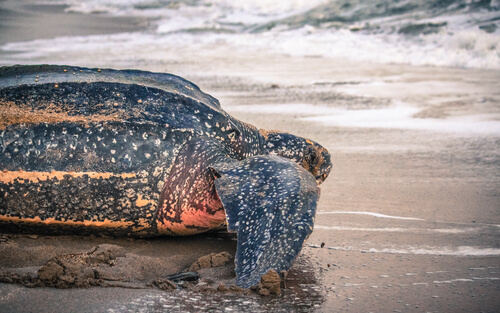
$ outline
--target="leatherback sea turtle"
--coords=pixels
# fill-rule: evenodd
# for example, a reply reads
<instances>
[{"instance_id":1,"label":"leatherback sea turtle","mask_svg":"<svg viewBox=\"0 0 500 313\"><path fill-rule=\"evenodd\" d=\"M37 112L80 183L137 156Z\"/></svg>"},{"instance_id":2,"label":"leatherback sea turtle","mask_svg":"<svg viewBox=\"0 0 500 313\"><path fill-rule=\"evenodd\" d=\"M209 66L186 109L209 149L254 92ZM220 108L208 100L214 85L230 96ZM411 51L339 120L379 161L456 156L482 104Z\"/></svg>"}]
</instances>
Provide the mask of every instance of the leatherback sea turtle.
<instances>
[{"instance_id":1,"label":"leatherback sea turtle","mask_svg":"<svg viewBox=\"0 0 500 313\"><path fill-rule=\"evenodd\" d=\"M216 99L204 93L194 84L174 75L133 70L92 69L66 66L37 65L0 67L0 228L7 231L30 231L34 232L127 235L145 236L164 235L191 235L224 228L237 233L236 273L238 286L246 287L254 286L268 270L288 270L312 230L319 193L318 184L325 180L331 169L330 156L326 149L315 142L283 132L259 130L228 115Z\"/></svg>"}]
</instances>

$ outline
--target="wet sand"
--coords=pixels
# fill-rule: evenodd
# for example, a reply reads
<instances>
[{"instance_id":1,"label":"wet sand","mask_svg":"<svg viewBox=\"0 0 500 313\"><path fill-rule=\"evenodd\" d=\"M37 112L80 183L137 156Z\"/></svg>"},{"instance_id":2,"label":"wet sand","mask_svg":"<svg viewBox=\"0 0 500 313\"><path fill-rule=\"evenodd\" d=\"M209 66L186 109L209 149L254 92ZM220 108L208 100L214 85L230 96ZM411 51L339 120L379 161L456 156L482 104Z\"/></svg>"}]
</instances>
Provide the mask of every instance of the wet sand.
<instances>
[{"instance_id":1,"label":"wet sand","mask_svg":"<svg viewBox=\"0 0 500 313\"><path fill-rule=\"evenodd\" d=\"M322 193L314 231L303 252L309 254L325 298L319 312L497 312L500 303L499 228L500 137L498 133L473 133L443 126L443 130L410 129L374 127L336 127L304 120L305 113L274 115L250 113L242 103L264 103L262 110L274 104L272 95L263 101L257 96L246 98L250 90L236 93L220 92L219 97L229 112L264 128L278 128L312 138L326 145L332 155L334 166L331 176L322 186ZM298 80L310 81L307 88L295 81L287 91L271 91L272 84L264 83L269 89L260 94L276 94L275 103L316 103L318 109L323 105L364 109L391 107L400 100L420 108L420 112L435 112L430 121L438 123L451 120L452 116L487 115L489 120L498 120L498 73L469 70L368 65L360 70L354 66L350 75L338 69L329 73L315 60L302 60L303 66L316 70L301 76ZM324 90L313 81L331 81L329 97L325 97ZM418 88L433 84L447 88ZM369 83L343 84L361 79ZM372 85L386 85L378 90ZM480 130L481 122L473 126Z\"/></svg>"},{"instance_id":2,"label":"wet sand","mask_svg":"<svg viewBox=\"0 0 500 313\"><path fill-rule=\"evenodd\" d=\"M313 139L326 146L331 153L334 166L332 173L322 187L315 228L291 272L282 296L261 297L255 293L246 294L222 291L210 293L193 290L164 291L147 285L150 281L187 268L200 257L212 252L226 251L234 255L235 243L233 239L208 236L130 240L122 238L28 236L24 235L3 235L0 239L0 271L15 270L33 271L57 255L85 252L100 244L112 244L124 247L129 256L118 263L133 274L129 281L138 289L93 287L84 289L29 288L15 284L0 284L0 312L31 312L35 305L38 312L67 312L73 309L82 312L184 311L291 312L497 312L500 305L500 133L495 131L500 118L500 72L493 71L351 63L343 60L268 55L264 52L236 55L231 59L219 57L215 48L201 57L187 53L180 56L165 54L165 60L144 60L144 54L119 66L175 73L191 80L218 99L227 112L260 128L282 130ZM387 116L382 126L371 120L353 120L350 112L369 113L399 106L417 108L414 117ZM206 283L216 288L220 282L231 285L231 267L219 272L204 272ZM80 66L117 67L112 61L85 58ZM329 116L330 108L356 125L348 126ZM271 110L281 105L290 113ZM324 111L323 119L310 117ZM292 109L301 105L309 105L306 110ZM68 55L66 60L78 60L76 55Z\"/></svg>"},{"instance_id":3,"label":"wet sand","mask_svg":"<svg viewBox=\"0 0 500 313\"><path fill-rule=\"evenodd\" d=\"M359 109L392 107L400 101L420 109L419 113L434 112L433 116L424 119L441 125L443 130L411 128L413 121L408 120L409 127L390 128L392 116L387 117L387 127L335 127L302 119L307 113L279 115L251 114L240 103L260 102L257 96L248 101L241 95L222 93L219 97L231 113L231 104L236 105L233 114L266 128L278 128L312 138L326 145L331 153L334 164L331 178L324 183L314 232L303 252L310 254L326 300L319 312L496 312L500 304L499 227L500 137L493 129L488 133L461 132L468 124L459 122L457 129L445 126L454 116L487 115L489 121L499 121L498 72L451 69L369 65L347 66L334 70L321 68L321 60L302 60L302 65L313 70L297 79L310 83L302 90L307 96L300 95L294 81L291 92L280 93L276 103L316 103L318 109L323 105ZM317 81L330 82L329 97L325 97L323 86L313 85ZM477 130L481 128L483 121L471 126ZM294 93L298 100L284 100ZM262 102L272 104L269 97Z\"/></svg>"}]
</instances>

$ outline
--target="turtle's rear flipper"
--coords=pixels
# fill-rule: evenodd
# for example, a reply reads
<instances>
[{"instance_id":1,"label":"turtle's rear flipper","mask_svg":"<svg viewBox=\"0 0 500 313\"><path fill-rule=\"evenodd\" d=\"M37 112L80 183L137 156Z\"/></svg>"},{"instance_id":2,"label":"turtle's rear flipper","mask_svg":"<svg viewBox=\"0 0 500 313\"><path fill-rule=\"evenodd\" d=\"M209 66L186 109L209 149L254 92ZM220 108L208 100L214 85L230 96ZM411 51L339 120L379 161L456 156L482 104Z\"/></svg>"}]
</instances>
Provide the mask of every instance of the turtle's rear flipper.
<instances>
[{"instance_id":1,"label":"turtle's rear flipper","mask_svg":"<svg viewBox=\"0 0 500 313\"><path fill-rule=\"evenodd\" d=\"M212 166L218 177L215 181L216 190L225 208L229 231L236 231L238 235L236 262L237 285L247 288L257 284L261 278L268 270L272 269L278 272L289 269L302 247L304 242L312 231L319 192L315 178L306 170L290 160L277 156L255 156L239 162L220 163Z\"/></svg>"}]
</instances>

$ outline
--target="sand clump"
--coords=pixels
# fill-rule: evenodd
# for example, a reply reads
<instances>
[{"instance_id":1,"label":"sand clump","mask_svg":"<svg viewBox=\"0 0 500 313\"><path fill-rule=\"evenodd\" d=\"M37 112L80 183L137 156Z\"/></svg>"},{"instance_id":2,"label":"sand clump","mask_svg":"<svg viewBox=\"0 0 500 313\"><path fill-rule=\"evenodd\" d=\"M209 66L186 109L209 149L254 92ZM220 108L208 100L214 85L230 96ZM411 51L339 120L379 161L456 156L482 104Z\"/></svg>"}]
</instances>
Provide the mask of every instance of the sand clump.
<instances>
[{"instance_id":1,"label":"sand clump","mask_svg":"<svg viewBox=\"0 0 500 313\"><path fill-rule=\"evenodd\" d=\"M156 287L162 290L172 291L177 289L177 286L175 282L169 279L163 278L159 278L151 282L151 285Z\"/></svg>"},{"instance_id":2,"label":"sand clump","mask_svg":"<svg viewBox=\"0 0 500 313\"><path fill-rule=\"evenodd\" d=\"M152 280L137 272L138 267L134 265L138 262L140 257L129 253L121 246L109 244L101 244L86 252L60 255L50 258L41 268L13 269L0 272L0 282L19 284L28 287L52 287L64 289L69 288L86 288L94 286L105 287L144 288L157 288L161 290L170 291L178 289L191 289L209 292L241 292L243 289L233 285L234 275L233 257L229 252L211 253L201 257L190 266L186 271L182 271L175 274L153 278ZM203 275L203 284L197 285Z\"/></svg>"},{"instance_id":3,"label":"sand clump","mask_svg":"<svg viewBox=\"0 0 500 313\"><path fill-rule=\"evenodd\" d=\"M224 266L230 263L233 259L230 253L226 252L222 252L218 253L212 253L208 255L201 257L189 267L189 271L197 271L205 268L220 267Z\"/></svg>"},{"instance_id":4,"label":"sand clump","mask_svg":"<svg viewBox=\"0 0 500 313\"><path fill-rule=\"evenodd\" d=\"M116 258L125 257L125 252L124 248L116 245L104 244L95 247L88 252L73 254L67 254L54 257L50 259L41 267L36 272L30 271L7 271L0 273L0 282L13 283L17 283L29 287L35 287L78 288L94 286L101 286L105 285L105 281L122 280L119 276L114 277L108 270L116 264Z\"/></svg>"},{"instance_id":5,"label":"sand clump","mask_svg":"<svg viewBox=\"0 0 500 313\"><path fill-rule=\"evenodd\" d=\"M220 253L212 253L208 255L200 257L199 259L190 266L189 271L201 271L208 274L202 269L219 268L224 267L232 261L233 257L227 252L222 252ZM269 270L266 274L262 276L261 280L258 285L254 286L252 289L262 296L277 295L281 295L281 279L278 273L273 270ZM216 288L212 288L219 292L244 292L249 290L244 289L232 284L219 283ZM208 291L209 288L204 288ZM210 281L215 282L216 280Z\"/></svg>"},{"instance_id":6,"label":"sand clump","mask_svg":"<svg viewBox=\"0 0 500 313\"><path fill-rule=\"evenodd\" d=\"M123 247L115 245L104 244L97 246L89 252L85 253L57 256L51 259L38 270L38 277L44 285L59 288L86 287L102 285L104 280L120 280L120 277L114 277L105 274L107 268L114 266L118 257L125 257L125 251Z\"/></svg>"},{"instance_id":7,"label":"sand clump","mask_svg":"<svg viewBox=\"0 0 500 313\"><path fill-rule=\"evenodd\" d=\"M199 258L184 271L180 268L175 274L163 275L164 271L160 270L155 273L146 270L146 275L140 271L142 262L152 262L149 258L142 260L140 256L127 252L123 246L109 244L99 244L86 252L78 253L62 254L50 258L40 267L34 267L6 269L0 272L0 282L22 285L26 287L51 287L61 289L99 287L117 287L139 289L153 288L168 291L183 289L209 294L224 293L247 294L256 293L262 296L281 295L281 279L278 273L271 270L262 277L260 283L250 289L240 288L235 284L234 257L228 252L210 253Z\"/></svg>"},{"instance_id":8,"label":"sand clump","mask_svg":"<svg viewBox=\"0 0 500 313\"><path fill-rule=\"evenodd\" d=\"M260 281L258 285L256 287L257 292L261 295L263 296L276 295L280 295L281 293L281 279L279 275L276 271L272 270L269 270L266 274L262 276Z\"/></svg>"}]
</instances>

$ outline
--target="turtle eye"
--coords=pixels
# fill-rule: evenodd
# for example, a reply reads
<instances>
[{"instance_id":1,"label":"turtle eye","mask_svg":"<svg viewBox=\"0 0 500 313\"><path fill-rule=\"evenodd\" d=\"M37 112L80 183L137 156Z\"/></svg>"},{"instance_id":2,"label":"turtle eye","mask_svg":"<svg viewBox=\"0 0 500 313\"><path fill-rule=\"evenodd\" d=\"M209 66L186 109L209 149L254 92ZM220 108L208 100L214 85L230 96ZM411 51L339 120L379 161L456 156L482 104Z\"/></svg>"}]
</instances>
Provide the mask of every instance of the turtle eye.
<instances>
[{"instance_id":1,"label":"turtle eye","mask_svg":"<svg viewBox=\"0 0 500 313\"><path fill-rule=\"evenodd\" d=\"M319 158L318 153L314 146L311 145L306 148L304 152L304 161L311 167L315 167L317 164L319 160Z\"/></svg>"}]
</instances>

